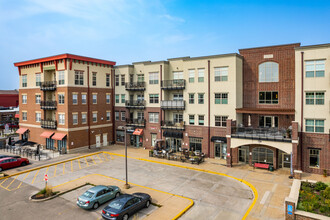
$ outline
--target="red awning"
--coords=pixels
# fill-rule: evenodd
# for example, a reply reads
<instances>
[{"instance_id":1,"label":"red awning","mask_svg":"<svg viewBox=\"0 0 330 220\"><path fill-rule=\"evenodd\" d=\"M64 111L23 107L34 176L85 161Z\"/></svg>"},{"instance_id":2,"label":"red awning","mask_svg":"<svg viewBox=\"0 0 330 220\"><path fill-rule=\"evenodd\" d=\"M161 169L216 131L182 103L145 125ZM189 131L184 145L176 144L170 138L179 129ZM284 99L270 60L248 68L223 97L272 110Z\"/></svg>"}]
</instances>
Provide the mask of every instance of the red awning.
<instances>
[{"instance_id":1,"label":"red awning","mask_svg":"<svg viewBox=\"0 0 330 220\"><path fill-rule=\"evenodd\" d=\"M15 114L15 118L19 118L19 114Z\"/></svg>"},{"instance_id":2,"label":"red awning","mask_svg":"<svg viewBox=\"0 0 330 220\"><path fill-rule=\"evenodd\" d=\"M135 129L135 132L134 130L133 135L142 135L143 133L143 129L137 129L139 128Z\"/></svg>"},{"instance_id":3,"label":"red awning","mask_svg":"<svg viewBox=\"0 0 330 220\"><path fill-rule=\"evenodd\" d=\"M29 128L20 128L15 132L19 134L24 134L28 129Z\"/></svg>"},{"instance_id":4,"label":"red awning","mask_svg":"<svg viewBox=\"0 0 330 220\"><path fill-rule=\"evenodd\" d=\"M50 138L54 133L55 132L50 132L46 131L44 132L39 136L45 138Z\"/></svg>"},{"instance_id":5,"label":"red awning","mask_svg":"<svg viewBox=\"0 0 330 220\"><path fill-rule=\"evenodd\" d=\"M55 133L52 138L52 139L57 140L62 140L66 135L67 134L61 133Z\"/></svg>"}]
</instances>

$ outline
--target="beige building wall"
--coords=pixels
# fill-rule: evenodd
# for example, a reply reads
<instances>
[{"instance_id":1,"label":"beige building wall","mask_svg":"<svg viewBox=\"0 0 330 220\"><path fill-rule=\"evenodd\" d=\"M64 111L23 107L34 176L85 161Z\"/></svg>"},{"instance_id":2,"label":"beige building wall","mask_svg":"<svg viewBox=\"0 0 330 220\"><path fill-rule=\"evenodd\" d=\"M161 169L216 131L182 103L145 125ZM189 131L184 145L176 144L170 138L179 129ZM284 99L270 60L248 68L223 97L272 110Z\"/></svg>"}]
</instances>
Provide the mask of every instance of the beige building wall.
<instances>
[{"instance_id":1,"label":"beige building wall","mask_svg":"<svg viewBox=\"0 0 330 220\"><path fill-rule=\"evenodd\" d=\"M305 131L305 126L306 124L305 119L321 119L325 120L324 132L328 133L330 126L330 44L325 45L319 45L302 47L296 48L295 55L295 70L296 74L295 87L296 98L295 103L295 120L301 124L301 74L302 76L301 70L302 66L301 53L302 51L304 54L304 67L303 77L304 81L303 98L304 117L303 115L304 120L303 124L304 126L303 131ZM306 77L306 68L305 61L309 61L312 60L325 60L325 77ZM306 92L318 92L316 91L325 92L324 101L324 105L306 105Z\"/></svg>"}]
</instances>

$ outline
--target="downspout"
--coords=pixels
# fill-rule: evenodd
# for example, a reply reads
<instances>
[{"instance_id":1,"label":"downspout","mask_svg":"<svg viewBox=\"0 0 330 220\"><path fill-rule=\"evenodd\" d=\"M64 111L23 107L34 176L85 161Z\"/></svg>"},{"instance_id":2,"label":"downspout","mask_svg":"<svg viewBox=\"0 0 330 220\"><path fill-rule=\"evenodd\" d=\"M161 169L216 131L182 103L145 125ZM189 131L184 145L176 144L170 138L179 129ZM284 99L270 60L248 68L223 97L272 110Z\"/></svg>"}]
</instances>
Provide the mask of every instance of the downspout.
<instances>
[{"instance_id":1,"label":"downspout","mask_svg":"<svg viewBox=\"0 0 330 220\"><path fill-rule=\"evenodd\" d=\"M162 113L163 111L160 107L160 132L161 130L160 135L160 139L162 139L162 135L161 124L163 119L162 115L163 115ZM162 65L160 65L160 83L162 83ZM162 100L162 89L160 85L160 104ZM165 114L164 115L165 117Z\"/></svg>"},{"instance_id":2,"label":"downspout","mask_svg":"<svg viewBox=\"0 0 330 220\"><path fill-rule=\"evenodd\" d=\"M90 146L90 117L91 119L90 115L91 117L90 112L90 92L89 77L89 66L87 66L87 87L88 85L87 92L87 101L88 111L87 109L88 115L87 113L88 117L87 119L88 123L88 149L92 148Z\"/></svg>"},{"instance_id":3,"label":"downspout","mask_svg":"<svg viewBox=\"0 0 330 220\"><path fill-rule=\"evenodd\" d=\"M304 101L304 52L301 52L301 131L299 137L300 135L300 157L299 168L302 169L303 153L303 127L304 123L303 118L304 118L303 113L304 113L303 109Z\"/></svg>"},{"instance_id":4,"label":"downspout","mask_svg":"<svg viewBox=\"0 0 330 220\"><path fill-rule=\"evenodd\" d=\"M113 126L112 132L113 134L113 143L115 143L115 127L116 129L115 120L115 107L114 98L115 94L114 79L114 71L115 71L112 65L111 68L112 68L110 74L111 72L110 78L111 76L111 88L112 92L111 97L111 104L112 102L111 109L112 107L111 111L111 115L112 119L111 119Z\"/></svg>"},{"instance_id":5,"label":"downspout","mask_svg":"<svg viewBox=\"0 0 330 220\"><path fill-rule=\"evenodd\" d=\"M210 60L208 60L208 157L210 157Z\"/></svg>"}]
</instances>

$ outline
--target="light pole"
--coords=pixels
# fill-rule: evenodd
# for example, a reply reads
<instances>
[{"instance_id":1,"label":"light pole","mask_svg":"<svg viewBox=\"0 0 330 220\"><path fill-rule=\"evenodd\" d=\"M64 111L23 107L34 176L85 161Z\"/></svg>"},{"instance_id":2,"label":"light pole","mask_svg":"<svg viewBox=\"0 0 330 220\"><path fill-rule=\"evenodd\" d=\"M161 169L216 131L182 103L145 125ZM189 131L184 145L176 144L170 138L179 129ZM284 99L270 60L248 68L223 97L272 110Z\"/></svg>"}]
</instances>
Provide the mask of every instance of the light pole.
<instances>
[{"instance_id":1,"label":"light pole","mask_svg":"<svg viewBox=\"0 0 330 220\"><path fill-rule=\"evenodd\" d=\"M130 188L130 185L128 183L128 176L127 161L127 128L128 127L124 126L125 134L124 139L125 137L125 165L126 179L125 188L128 189Z\"/></svg>"}]
</instances>

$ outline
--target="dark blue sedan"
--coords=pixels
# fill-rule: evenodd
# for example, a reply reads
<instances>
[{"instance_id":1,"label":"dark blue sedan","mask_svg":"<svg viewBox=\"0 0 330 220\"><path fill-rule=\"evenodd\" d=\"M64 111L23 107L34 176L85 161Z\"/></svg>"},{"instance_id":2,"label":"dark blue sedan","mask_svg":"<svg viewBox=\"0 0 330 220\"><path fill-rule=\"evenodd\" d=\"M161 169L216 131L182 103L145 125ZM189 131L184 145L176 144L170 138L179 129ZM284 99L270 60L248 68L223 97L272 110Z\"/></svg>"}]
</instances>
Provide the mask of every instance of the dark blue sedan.
<instances>
[{"instance_id":1,"label":"dark blue sedan","mask_svg":"<svg viewBox=\"0 0 330 220\"><path fill-rule=\"evenodd\" d=\"M134 193L132 194L124 194L115 199L108 204L102 211L102 215L103 219L112 220L126 220L140 210L144 208L148 208L149 207L151 203L151 196L145 193Z\"/></svg>"}]
</instances>

